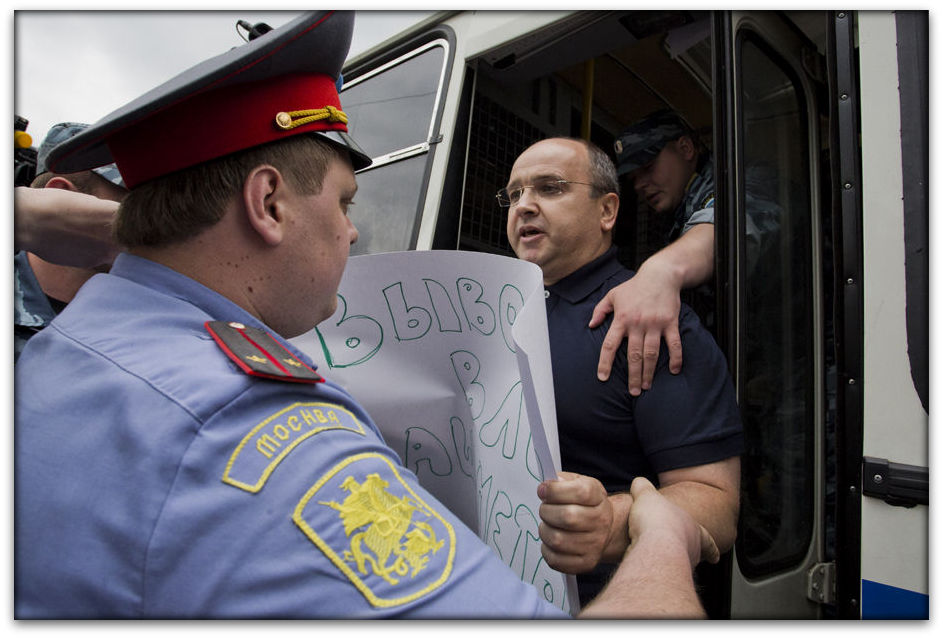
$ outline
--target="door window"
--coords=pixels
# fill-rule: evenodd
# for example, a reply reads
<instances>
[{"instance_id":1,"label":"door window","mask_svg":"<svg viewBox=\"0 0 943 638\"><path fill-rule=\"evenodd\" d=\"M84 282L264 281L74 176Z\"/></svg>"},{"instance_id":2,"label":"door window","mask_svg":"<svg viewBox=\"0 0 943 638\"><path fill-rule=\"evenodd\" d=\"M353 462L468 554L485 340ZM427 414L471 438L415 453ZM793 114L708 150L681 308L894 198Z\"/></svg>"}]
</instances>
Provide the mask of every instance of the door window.
<instances>
[{"instance_id":1,"label":"door window","mask_svg":"<svg viewBox=\"0 0 943 638\"><path fill-rule=\"evenodd\" d=\"M746 439L746 452L742 458L742 509L737 546L738 561L746 577L758 577L794 565L804 558L812 538L814 517L815 360L812 207L809 155L809 125L801 85L776 55L744 31L739 42L739 100L742 126L738 231L740 242L740 286L738 392Z\"/></svg>"},{"instance_id":2,"label":"door window","mask_svg":"<svg viewBox=\"0 0 943 638\"><path fill-rule=\"evenodd\" d=\"M357 174L358 190L350 215L361 236L351 250L352 255L412 249L423 199L424 186L440 101L449 43L443 39L437 39L346 83L341 95L342 105L349 118L349 130L362 149L373 158L373 165Z\"/></svg>"}]
</instances>

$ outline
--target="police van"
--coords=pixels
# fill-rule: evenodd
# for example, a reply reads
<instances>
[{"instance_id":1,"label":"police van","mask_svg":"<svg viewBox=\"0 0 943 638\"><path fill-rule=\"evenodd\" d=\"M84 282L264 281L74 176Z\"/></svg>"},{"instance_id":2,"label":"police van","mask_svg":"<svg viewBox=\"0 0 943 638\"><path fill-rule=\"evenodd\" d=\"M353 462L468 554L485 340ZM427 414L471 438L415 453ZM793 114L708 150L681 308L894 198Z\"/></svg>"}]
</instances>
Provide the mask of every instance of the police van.
<instances>
[{"instance_id":1,"label":"police van","mask_svg":"<svg viewBox=\"0 0 943 638\"><path fill-rule=\"evenodd\" d=\"M350 214L361 235L352 254L403 250L458 249L511 255L495 193L505 185L514 159L528 144L550 135L580 136L611 151L621 129L656 110L674 108L696 130L712 155L716 182L716 254L711 330L727 356L746 433L738 541L719 566L700 567L698 577L705 605L713 618L928 618L928 392L928 11L569 11L442 11L347 61L342 99L357 141L373 156L373 165L358 174L357 205ZM663 222L636 202L631 185L624 184L617 239L625 265L634 268L666 241ZM759 253L745 240L759 194L776 203L767 239Z\"/></svg>"}]
</instances>

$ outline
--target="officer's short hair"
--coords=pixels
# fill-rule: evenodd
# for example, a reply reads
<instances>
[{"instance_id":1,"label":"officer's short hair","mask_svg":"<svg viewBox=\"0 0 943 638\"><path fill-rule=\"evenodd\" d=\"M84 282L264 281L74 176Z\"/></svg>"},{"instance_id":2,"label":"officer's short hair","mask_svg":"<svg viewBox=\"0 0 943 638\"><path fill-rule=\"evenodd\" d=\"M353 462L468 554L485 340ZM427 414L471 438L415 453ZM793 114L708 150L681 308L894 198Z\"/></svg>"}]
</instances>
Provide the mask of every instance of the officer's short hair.
<instances>
[{"instance_id":1,"label":"officer's short hair","mask_svg":"<svg viewBox=\"0 0 943 638\"><path fill-rule=\"evenodd\" d=\"M306 195L319 194L330 162L335 158L346 159L346 152L314 136L300 135L281 141L259 146L156 178L140 185L131 191L119 208L115 231L117 242L126 248L163 246L191 238L219 221L233 198L241 194L245 180L252 170L261 164L270 164L281 172L290 185Z\"/></svg>"}]
</instances>

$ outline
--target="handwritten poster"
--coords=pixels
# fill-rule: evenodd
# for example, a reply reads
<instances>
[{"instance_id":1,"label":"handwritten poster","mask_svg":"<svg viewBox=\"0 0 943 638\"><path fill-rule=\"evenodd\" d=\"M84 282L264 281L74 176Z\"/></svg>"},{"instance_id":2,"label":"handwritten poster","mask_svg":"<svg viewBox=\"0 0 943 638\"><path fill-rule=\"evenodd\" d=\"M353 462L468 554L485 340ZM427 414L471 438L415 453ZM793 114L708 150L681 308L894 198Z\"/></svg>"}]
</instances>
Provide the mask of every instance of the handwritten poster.
<instances>
[{"instance_id":1,"label":"handwritten poster","mask_svg":"<svg viewBox=\"0 0 943 638\"><path fill-rule=\"evenodd\" d=\"M521 579L534 585L548 601L573 614L579 609L574 579L553 570L544 562L539 547L537 486L542 479L554 476L560 464L543 285L540 269L534 264L502 256L460 251L414 251L351 257L340 287L335 315L292 342L328 367L321 372L349 390L373 417L387 441L424 486L481 537Z\"/></svg>"}]
</instances>

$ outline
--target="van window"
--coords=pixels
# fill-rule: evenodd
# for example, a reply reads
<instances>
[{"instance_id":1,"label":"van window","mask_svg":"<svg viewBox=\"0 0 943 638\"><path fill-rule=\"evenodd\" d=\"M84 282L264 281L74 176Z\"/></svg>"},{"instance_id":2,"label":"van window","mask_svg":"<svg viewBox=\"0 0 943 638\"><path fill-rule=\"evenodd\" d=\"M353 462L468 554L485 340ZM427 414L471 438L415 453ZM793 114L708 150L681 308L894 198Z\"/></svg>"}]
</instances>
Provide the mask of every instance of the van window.
<instances>
[{"instance_id":1,"label":"van window","mask_svg":"<svg viewBox=\"0 0 943 638\"><path fill-rule=\"evenodd\" d=\"M739 98L742 126L738 234L740 238L740 312L738 390L746 440L746 452L742 458L742 509L737 547L738 562L747 578L779 571L804 559L812 538L814 511L815 358L812 207L809 160L809 125L802 87L780 59L746 32L739 43Z\"/></svg>"},{"instance_id":2,"label":"van window","mask_svg":"<svg viewBox=\"0 0 943 638\"><path fill-rule=\"evenodd\" d=\"M357 174L358 190L350 216L361 237L351 250L351 255L412 249L422 201L424 181L430 154L430 142L435 136L436 113L439 106L448 43L444 40L434 40L344 85L341 100L349 119L349 130L362 149L373 158L373 165Z\"/></svg>"}]
</instances>

